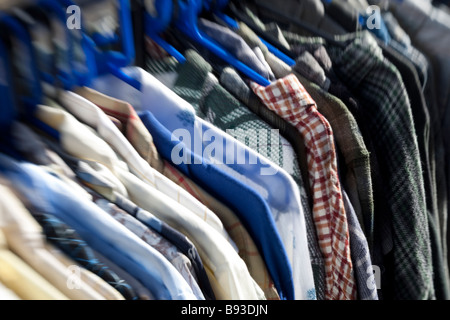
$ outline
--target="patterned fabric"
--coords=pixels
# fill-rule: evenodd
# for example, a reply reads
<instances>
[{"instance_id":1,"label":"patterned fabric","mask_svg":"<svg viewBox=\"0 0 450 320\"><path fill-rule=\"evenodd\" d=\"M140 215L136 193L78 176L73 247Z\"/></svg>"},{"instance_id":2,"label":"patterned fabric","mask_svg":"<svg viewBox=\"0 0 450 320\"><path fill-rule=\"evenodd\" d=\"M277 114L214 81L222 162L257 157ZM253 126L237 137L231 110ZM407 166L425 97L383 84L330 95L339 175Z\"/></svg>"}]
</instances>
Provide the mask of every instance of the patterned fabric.
<instances>
[{"instance_id":1,"label":"patterned fabric","mask_svg":"<svg viewBox=\"0 0 450 320\"><path fill-rule=\"evenodd\" d=\"M36 208L35 212L50 213L73 227L90 246L104 254L118 265L124 269L129 270L154 293L155 299L196 300L190 288L184 279L172 265L154 249L147 245L135 235L86 198L82 197L61 180L56 172L49 173L41 167L25 162L19 162L0 153L1 169L5 176L13 183L15 188L27 199L31 206ZM60 283L70 291L66 286L67 278L67 272ZM101 279L95 276L109 287L114 290ZM33 192L28 191L33 187ZM48 256L47 261L51 262Z\"/></svg>"},{"instance_id":2,"label":"patterned fabric","mask_svg":"<svg viewBox=\"0 0 450 320\"><path fill-rule=\"evenodd\" d=\"M261 177L258 170L247 168L241 165L227 165L225 159L221 160L224 165L193 166L189 168L177 164L177 168L206 188L216 197L235 210L251 235L261 253L266 259L264 260L278 291L282 282L277 282L278 278L284 280L288 291L281 288L282 292L288 292L287 297L292 297L292 283L290 266L286 264L286 250L280 246L280 235L273 227L273 218L264 198L252 188L260 189L262 184L268 191L264 191L264 196L272 195L271 199L286 208L288 207L287 203L298 199L297 195L291 198L291 192L296 192L291 187L294 182L289 178L285 172L277 168L270 162L263 166L258 165L267 162L254 152L210 124L195 116L193 107L142 69L127 69L133 72L143 85L142 90L130 92L116 77L106 77L97 81L96 88L109 95L132 102L137 109L151 109L158 117L162 116L169 122L164 124L167 128L159 132L164 134L164 142L157 144L158 151L162 154L170 148L174 147L169 132L183 128L192 133L191 138L195 138L200 130L204 132L210 130L219 136L228 146L235 145L239 153L248 157L255 157L259 162L254 166L259 166L265 171L274 169L275 175ZM273 250L278 259L267 259L266 250ZM263 239L254 235L259 233L264 229L273 234L270 239L264 231ZM278 180L280 178L287 181L266 184L262 180ZM259 181L250 187L248 180L243 178L250 178ZM283 194L286 201L279 201L275 194ZM276 266L283 266L284 271L280 273L274 270ZM170 154L174 149L163 156L169 161L173 159ZM265 226L260 227L255 221L264 221ZM222 182L231 184L227 191ZM156 120L155 125L160 129L161 123ZM302 259L307 268L308 259ZM194 161L205 162L202 158L198 158ZM291 186L283 190L286 182ZM236 197L242 197L243 201L238 201ZM160 112L171 116L166 118ZM198 144L204 148L207 144ZM256 218L254 212L260 212ZM213 174L208 170L213 167ZM155 132L150 131L154 138ZM149 103L153 101L158 101L158 103ZM217 178L212 177L217 173ZM250 224L245 220L250 219ZM292 236L287 232L286 236ZM307 233L302 231L301 235Z\"/></svg>"},{"instance_id":3,"label":"patterned fabric","mask_svg":"<svg viewBox=\"0 0 450 320\"><path fill-rule=\"evenodd\" d=\"M264 155L269 159L282 168L293 177L294 181L297 181L301 175L295 153L290 143L281 135L272 136L271 133L272 128L237 100L220 85L214 85L208 94L202 100L204 101L200 105L200 110L206 115L204 119L213 124L224 131L228 130L237 139L259 153Z\"/></svg>"},{"instance_id":4,"label":"patterned fabric","mask_svg":"<svg viewBox=\"0 0 450 320\"><path fill-rule=\"evenodd\" d=\"M162 221L147 211L137 206L137 205L125 198L117 195L115 202L122 209L150 228L156 231L162 235L172 243L185 255L190 259L200 286L206 297L211 300L216 299L210 282L208 278L206 268L205 268L200 255L196 247L189 238L163 221Z\"/></svg>"},{"instance_id":5,"label":"patterned fabric","mask_svg":"<svg viewBox=\"0 0 450 320\"><path fill-rule=\"evenodd\" d=\"M132 287L123 280L121 279L105 265L104 265L97 260L94 253L84 240L80 238L76 231L71 228L55 217L49 214L37 215L33 216L41 225L48 240L85 268L97 275L117 290L128 300L137 300L137 297Z\"/></svg>"},{"instance_id":6,"label":"patterned fabric","mask_svg":"<svg viewBox=\"0 0 450 320\"><path fill-rule=\"evenodd\" d=\"M92 192L93 200L97 205L119 222L126 227L159 252L176 268L187 282L195 295L200 300L204 300L205 298L197 282L198 282L194 269L188 257L179 251L178 248L152 229L149 228L139 221L114 204L110 202L94 192Z\"/></svg>"},{"instance_id":7,"label":"patterned fabric","mask_svg":"<svg viewBox=\"0 0 450 320\"><path fill-rule=\"evenodd\" d=\"M424 54L428 57L433 69L433 73L435 90L440 93L436 96L439 107L439 117L443 116L445 112L450 106L450 80L448 76L450 73L450 61L448 58L448 53L450 49L450 14L435 7L430 1L408 0L400 1L392 1L389 8L403 29L409 34L414 45Z\"/></svg>"},{"instance_id":8,"label":"patterned fabric","mask_svg":"<svg viewBox=\"0 0 450 320\"><path fill-rule=\"evenodd\" d=\"M234 136L239 140L245 142L251 148L260 153L267 152L268 158L281 166L293 177L294 181L299 181L301 176L298 163L293 149L289 142L279 135L275 135L276 140L270 136L271 127L261 120L233 97L220 85L216 85L204 99L204 103L199 107L203 109L207 116L206 120L224 130L236 130ZM292 250L288 250L290 259L293 269L296 292L296 296L308 298L302 292L300 283L309 283L304 277L310 277L301 267L296 260L297 258L310 260L307 240L306 236L299 236L305 233L298 226L297 219L306 220L303 212L299 213L294 211L293 214L285 213L281 215L285 218L281 221L278 214L274 215L278 230L283 234L287 233L295 235L293 240L282 236L283 242L288 249L292 246ZM247 136L249 139L242 139ZM297 184L294 188L299 188ZM250 139L250 143L246 142ZM308 255L304 254L306 251Z\"/></svg>"},{"instance_id":9,"label":"patterned fabric","mask_svg":"<svg viewBox=\"0 0 450 320\"><path fill-rule=\"evenodd\" d=\"M253 112L266 122L276 128L280 130L280 134L287 137L294 148L301 168L301 175L296 181L300 189L301 200L305 215L307 234L307 238L316 291L318 300L323 300L325 297L325 269L322 254L319 247L318 240L312 216L311 194L308 182L308 173L306 161L306 154L304 140L302 136L298 130L274 112L268 109L253 92L236 71L230 68L226 68L221 76L221 82L225 88L248 107Z\"/></svg>"},{"instance_id":10,"label":"patterned fabric","mask_svg":"<svg viewBox=\"0 0 450 320\"><path fill-rule=\"evenodd\" d=\"M367 241L356 216L355 212L352 207L350 200L344 190L343 197L344 205L348 221L350 240L351 255L355 274L355 279L357 284L358 300L378 300L377 287L376 280L373 273L373 268Z\"/></svg>"},{"instance_id":11,"label":"patterned fabric","mask_svg":"<svg viewBox=\"0 0 450 320\"><path fill-rule=\"evenodd\" d=\"M450 172L449 168L450 158L450 142L448 131L450 124L450 72L450 62L448 55L450 48L450 12L441 9L429 1L406 0L398 3L390 2L390 9L402 27L410 36L413 43L428 59L430 65L428 83L426 90L427 104L430 109L432 118L432 128L435 132L435 147L436 177L439 211L439 227L444 249L445 259L449 265L447 254L450 240L448 233L449 222L448 215L450 211L449 201L450 195Z\"/></svg>"},{"instance_id":12,"label":"patterned fabric","mask_svg":"<svg viewBox=\"0 0 450 320\"><path fill-rule=\"evenodd\" d=\"M428 107L422 94L418 77L413 65L407 60L392 50L388 50L382 50L385 56L398 70L404 83L410 102L418 145L423 177L426 205L428 213L428 219L430 236L431 250L433 262L433 277L436 299L441 300L446 300L450 299L450 283L448 278L447 257L447 250L442 244L442 239L447 239L446 232L447 211L438 211L438 203L436 178L436 168L434 165L434 143L430 140L438 126L430 125L430 117L433 124L435 124L435 114L431 118ZM441 167L441 170L446 169Z\"/></svg>"},{"instance_id":13,"label":"patterned fabric","mask_svg":"<svg viewBox=\"0 0 450 320\"><path fill-rule=\"evenodd\" d=\"M332 129L326 119L318 113L315 103L294 75L290 75L279 80L267 87L261 87L255 83L251 83L252 89L269 108L277 113L297 127L304 137L306 143L310 177L310 185L313 191L313 215L317 230L320 245L325 261L326 283L326 299L356 299L356 289L350 252L348 226L337 173L337 166Z\"/></svg>"},{"instance_id":14,"label":"patterned fabric","mask_svg":"<svg viewBox=\"0 0 450 320\"><path fill-rule=\"evenodd\" d=\"M186 174L190 175L206 186L217 196L235 209L239 213L239 217L248 230L264 258L268 269L280 296L280 299L294 299L293 291L292 274L284 248L274 226L273 218L265 203L259 195L245 184L241 183L217 168L205 162L202 166L195 165L179 167ZM177 142L171 140L171 133L166 129L154 118L150 112L146 112L140 116L146 126L155 139L155 143L158 149L166 159L170 159L170 155L173 149L177 147ZM191 150L186 149L187 157L195 161L202 160L201 156L191 153Z\"/></svg>"},{"instance_id":15,"label":"patterned fabric","mask_svg":"<svg viewBox=\"0 0 450 320\"><path fill-rule=\"evenodd\" d=\"M338 153L342 155L339 167L343 173L341 182L347 189L353 207L357 215L359 221L366 235L370 249L373 245L374 213L374 205L372 181L371 176L370 155L368 151L356 120L347 107L341 100L326 92L297 73L297 69L294 70L295 74L304 87L316 103L319 111L328 121L332 127Z\"/></svg>"},{"instance_id":16,"label":"patterned fabric","mask_svg":"<svg viewBox=\"0 0 450 320\"><path fill-rule=\"evenodd\" d=\"M294 152L288 141L281 135L274 139L270 135L271 127L261 120L224 89L215 78L210 78L211 67L202 57L189 49L185 54L187 61L184 65L179 65L177 69L177 77L172 90L194 107L197 115L223 130L232 129L235 138L269 159L292 175L299 176L300 174ZM161 61L148 61L149 71L158 78L169 68L171 61L167 60L165 68ZM253 134L248 134L249 130Z\"/></svg>"},{"instance_id":17,"label":"patterned fabric","mask_svg":"<svg viewBox=\"0 0 450 320\"><path fill-rule=\"evenodd\" d=\"M434 290L432 280L432 264L429 228L427 219L424 186L416 133L409 101L401 77L395 67L382 57L381 53L374 42L368 36L361 39L357 39L343 51L336 48L330 50L330 55L334 62L335 69L338 74L355 94L369 103L371 107L364 111L369 120L370 132L374 138L375 150L380 161L380 169L388 187L384 191L391 212L393 227L394 283L394 297L400 299L428 299L434 297ZM364 73L359 72L364 69Z\"/></svg>"},{"instance_id":18,"label":"patterned fabric","mask_svg":"<svg viewBox=\"0 0 450 320\"><path fill-rule=\"evenodd\" d=\"M367 132L372 138L380 166L379 178L384 180L384 195L388 210L384 213L393 223L386 227L392 229L392 243L385 243L384 235L379 234L375 241L383 244L384 255L393 255L393 265L385 265L386 272L392 272L392 278L388 278L386 285L390 283L394 288L388 292L382 282L383 297L387 293L397 299L431 299L435 297L433 282L432 261L429 228L427 218L424 186L417 139L409 100L399 72L389 61L384 58L376 42L366 31L357 36L353 35L342 39L350 42L344 47L327 45L328 52L333 62L334 70L339 77L359 99L366 104L362 115L367 124ZM325 43L320 39L306 39L290 33L285 33L286 38L293 43ZM375 214L375 224L380 217ZM378 226L384 222L378 220Z\"/></svg>"},{"instance_id":19,"label":"patterned fabric","mask_svg":"<svg viewBox=\"0 0 450 320\"><path fill-rule=\"evenodd\" d=\"M368 132L367 125L364 119L364 113L363 106L354 97L345 85L336 76L332 68L332 62L324 45L320 42L295 44L292 49L296 54L301 55L306 51L312 54L331 81L328 94L322 91L318 92L314 87L315 84L310 82L303 78L304 74L294 65L294 70L301 83L317 103L319 110L330 122L332 129L334 124L330 121L329 114L323 114L328 103L333 104L331 111L335 114L334 108L349 110L350 114L346 111L344 117L338 117L339 121L349 120L353 122L351 118L355 119L357 123L352 125L340 123L335 125L339 131L334 130L337 140L337 146L345 155L347 151L351 153L350 157L355 160L352 165L345 163L348 168L347 172L351 173L353 166L354 177L344 176L349 179L345 182L349 196L364 232L366 236L372 253L374 246L373 242L374 236L374 221L375 209L374 202L377 202L377 211L378 215L382 214L387 211L379 203L384 203L384 199L376 199L376 193L383 195L384 186L378 173L378 163L374 149L371 136ZM352 150L351 144L341 143L337 134L350 127L355 129L350 132L358 137L355 141L358 148ZM356 160L362 155L364 159L364 144L369 154L370 163L368 164L366 159L362 160ZM384 239L391 239L387 232L384 235ZM375 261L381 265L382 261L379 259ZM391 220L385 219L387 225ZM361 154L354 153L359 149ZM358 188L350 187L353 185ZM325 103L322 102L325 97ZM360 134L356 133L361 130Z\"/></svg>"}]
</instances>

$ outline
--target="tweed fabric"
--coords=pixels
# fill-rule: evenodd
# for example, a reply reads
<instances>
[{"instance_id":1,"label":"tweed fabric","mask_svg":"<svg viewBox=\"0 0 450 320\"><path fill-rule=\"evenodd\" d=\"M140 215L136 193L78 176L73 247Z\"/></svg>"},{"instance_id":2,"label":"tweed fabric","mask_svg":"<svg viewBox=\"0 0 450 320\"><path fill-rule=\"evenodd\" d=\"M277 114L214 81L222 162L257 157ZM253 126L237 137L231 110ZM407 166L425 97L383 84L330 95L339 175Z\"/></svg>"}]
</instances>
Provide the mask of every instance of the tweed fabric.
<instances>
[{"instance_id":1,"label":"tweed fabric","mask_svg":"<svg viewBox=\"0 0 450 320\"><path fill-rule=\"evenodd\" d=\"M372 138L374 149L379 161L380 177L385 185L384 192L388 211L384 214L392 221L388 227L392 229L392 244L383 244L384 255L393 257L392 266L384 266L392 270L392 296L397 299L434 299L433 272L429 227L428 223L423 179L417 138L409 99L401 77L397 69L383 56L380 48L368 32L362 32L358 36L352 35L340 38L346 46L342 47L326 44L336 74L364 105L363 117L367 126L366 131ZM306 39L291 33L284 33L290 43L325 43L323 39L315 38ZM384 221L377 221L377 215L375 225L383 225ZM381 237L374 241L385 241Z\"/></svg>"}]
</instances>

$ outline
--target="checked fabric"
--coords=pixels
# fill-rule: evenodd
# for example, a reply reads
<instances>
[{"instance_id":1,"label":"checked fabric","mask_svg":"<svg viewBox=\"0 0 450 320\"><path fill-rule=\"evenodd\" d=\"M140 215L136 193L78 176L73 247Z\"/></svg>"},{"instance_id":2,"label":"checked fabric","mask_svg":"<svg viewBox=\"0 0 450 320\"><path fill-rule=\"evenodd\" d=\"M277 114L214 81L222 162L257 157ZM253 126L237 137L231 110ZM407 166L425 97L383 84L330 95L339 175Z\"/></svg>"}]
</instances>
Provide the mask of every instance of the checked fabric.
<instances>
[{"instance_id":1,"label":"checked fabric","mask_svg":"<svg viewBox=\"0 0 450 320\"><path fill-rule=\"evenodd\" d=\"M48 240L85 268L97 275L118 291L126 300L137 300L139 299L134 290L126 281L122 279L113 271L97 259L93 250L89 247L85 241L80 238L76 231L51 214L40 214L33 216L36 220L43 228L44 233Z\"/></svg>"},{"instance_id":2,"label":"checked fabric","mask_svg":"<svg viewBox=\"0 0 450 320\"><path fill-rule=\"evenodd\" d=\"M381 279L381 290L384 299L388 298L402 300L432 300L437 298L433 281L436 277L433 271L433 246L430 240L430 227L435 223L433 218L427 213L421 160L411 103L400 72L384 55L376 40L368 31L357 34L350 34L338 40L344 45L325 44L327 51L333 63L333 71L359 101L363 107L358 117L364 125L365 139L373 141L373 152L376 156L379 167L377 175L383 189L379 197L375 198L375 203L374 263L384 266L385 272ZM286 32L284 35L291 45L307 43L325 43L321 38L304 38L298 35Z\"/></svg>"},{"instance_id":3,"label":"checked fabric","mask_svg":"<svg viewBox=\"0 0 450 320\"><path fill-rule=\"evenodd\" d=\"M332 130L328 122L318 111L315 103L295 76L291 74L277 81L266 87L261 86L255 83L251 83L251 88L267 107L296 127L304 138L307 151L307 156L310 186L313 191L313 216L319 240L319 245L325 260L326 286L326 293L325 298L331 300L356 300L356 289L351 258L350 254L348 225L337 171L337 162Z\"/></svg>"}]
</instances>

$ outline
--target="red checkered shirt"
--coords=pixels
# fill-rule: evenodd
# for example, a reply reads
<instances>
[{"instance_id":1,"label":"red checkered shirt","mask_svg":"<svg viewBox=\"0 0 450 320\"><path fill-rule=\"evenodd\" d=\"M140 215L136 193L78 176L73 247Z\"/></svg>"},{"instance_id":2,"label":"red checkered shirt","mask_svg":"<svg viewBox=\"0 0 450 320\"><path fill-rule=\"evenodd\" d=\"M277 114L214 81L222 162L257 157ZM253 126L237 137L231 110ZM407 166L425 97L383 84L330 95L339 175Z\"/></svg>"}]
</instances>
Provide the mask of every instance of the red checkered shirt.
<instances>
[{"instance_id":1,"label":"red checkered shirt","mask_svg":"<svg viewBox=\"0 0 450 320\"><path fill-rule=\"evenodd\" d=\"M356 289L351 258L350 254L348 225L337 171L337 162L332 129L327 120L318 112L315 102L306 91L295 75L291 74L265 87L252 82L251 87L255 93L269 109L275 112L288 122L296 127L303 136L306 145L310 187L313 192L313 217L317 232L319 243L325 262L326 286L326 299L335 300L356 299Z\"/></svg>"}]
</instances>

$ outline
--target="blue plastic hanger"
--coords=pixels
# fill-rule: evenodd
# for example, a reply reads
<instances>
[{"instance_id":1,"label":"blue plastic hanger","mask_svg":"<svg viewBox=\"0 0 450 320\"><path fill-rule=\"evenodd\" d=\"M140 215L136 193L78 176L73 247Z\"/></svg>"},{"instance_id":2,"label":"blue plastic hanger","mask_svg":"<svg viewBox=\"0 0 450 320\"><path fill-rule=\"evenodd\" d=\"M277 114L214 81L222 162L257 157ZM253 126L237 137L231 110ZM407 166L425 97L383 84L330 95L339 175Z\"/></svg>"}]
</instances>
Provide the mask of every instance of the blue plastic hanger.
<instances>
[{"instance_id":1,"label":"blue plastic hanger","mask_svg":"<svg viewBox=\"0 0 450 320\"><path fill-rule=\"evenodd\" d=\"M21 49L26 50L27 56L30 60L30 62L27 66L27 75L31 77L29 85L29 94L19 96L17 102L18 108L14 108L14 103L11 107L16 111L10 111L6 114L12 116L9 120L11 124L16 118L21 117L52 137L59 140L59 133L55 130L36 118L34 115L35 114L36 106L42 102L43 95L35 58L31 42L31 38L26 29L13 17L4 13L0 13L0 25L12 33L17 41L21 42ZM11 93L15 91L11 88L9 88Z\"/></svg>"},{"instance_id":2,"label":"blue plastic hanger","mask_svg":"<svg viewBox=\"0 0 450 320\"><path fill-rule=\"evenodd\" d=\"M163 49L169 54L182 64L186 62L186 58L176 49L171 45L161 38L160 33L167 29L170 24L172 16L173 9L173 5L172 1L154 1L154 8L150 8L146 7L145 18L145 33Z\"/></svg>"},{"instance_id":3,"label":"blue plastic hanger","mask_svg":"<svg viewBox=\"0 0 450 320\"><path fill-rule=\"evenodd\" d=\"M203 2L205 7L215 15L227 24L232 28L239 29L239 26L236 20L225 14L223 11L229 3L229 0L218 0L214 1L215 5L213 5L213 0L205 0ZM281 60L290 66L294 66L296 63L294 60L282 52L277 48L262 38L260 36L259 38L268 49L272 53Z\"/></svg>"},{"instance_id":4,"label":"blue plastic hanger","mask_svg":"<svg viewBox=\"0 0 450 320\"><path fill-rule=\"evenodd\" d=\"M199 13L201 12L203 4L201 0L177 0L179 8L178 12L178 16L175 21L175 24L178 29L192 40L205 47L217 56L236 68L255 82L261 85L266 86L270 85L269 81L247 66L221 47L210 38L199 30L197 23Z\"/></svg>"}]
</instances>

